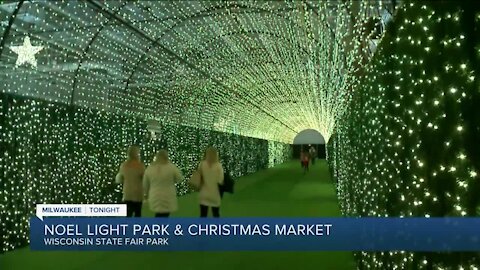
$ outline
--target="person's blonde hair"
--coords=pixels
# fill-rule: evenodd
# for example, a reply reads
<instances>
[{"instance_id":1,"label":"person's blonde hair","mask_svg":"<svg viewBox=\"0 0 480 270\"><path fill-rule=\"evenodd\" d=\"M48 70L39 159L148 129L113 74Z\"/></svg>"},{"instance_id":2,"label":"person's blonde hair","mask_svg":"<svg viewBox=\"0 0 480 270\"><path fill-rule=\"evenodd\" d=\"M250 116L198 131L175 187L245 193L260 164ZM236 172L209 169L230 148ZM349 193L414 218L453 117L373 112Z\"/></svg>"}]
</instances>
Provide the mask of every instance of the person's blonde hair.
<instances>
[{"instance_id":1,"label":"person's blonde hair","mask_svg":"<svg viewBox=\"0 0 480 270\"><path fill-rule=\"evenodd\" d=\"M214 163L219 162L219 158L217 150L213 147L208 147L205 152L205 160L209 162L210 163Z\"/></svg>"},{"instance_id":2,"label":"person's blonde hair","mask_svg":"<svg viewBox=\"0 0 480 270\"><path fill-rule=\"evenodd\" d=\"M137 146L131 145L133 146L129 146L127 150L127 158L131 160L135 160L139 159L140 148Z\"/></svg>"},{"instance_id":3,"label":"person's blonde hair","mask_svg":"<svg viewBox=\"0 0 480 270\"><path fill-rule=\"evenodd\" d=\"M156 153L155 160L158 161L162 161L166 162L169 161L168 155L168 151L163 149L161 150Z\"/></svg>"}]
</instances>

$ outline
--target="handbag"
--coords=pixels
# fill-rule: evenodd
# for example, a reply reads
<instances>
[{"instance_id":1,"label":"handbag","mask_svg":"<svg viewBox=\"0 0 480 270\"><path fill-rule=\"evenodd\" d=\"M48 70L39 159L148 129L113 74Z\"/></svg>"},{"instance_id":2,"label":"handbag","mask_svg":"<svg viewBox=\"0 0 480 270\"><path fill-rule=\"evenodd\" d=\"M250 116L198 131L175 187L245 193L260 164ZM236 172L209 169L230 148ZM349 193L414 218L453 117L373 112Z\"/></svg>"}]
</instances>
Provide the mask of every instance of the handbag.
<instances>
[{"instance_id":1,"label":"handbag","mask_svg":"<svg viewBox=\"0 0 480 270\"><path fill-rule=\"evenodd\" d=\"M191 177L188 182L191 187L196 191L198 191L200 188L202 184L202 176L200 170L195 170L197 171L194 171Z\"/></svg>"}]
</instances>

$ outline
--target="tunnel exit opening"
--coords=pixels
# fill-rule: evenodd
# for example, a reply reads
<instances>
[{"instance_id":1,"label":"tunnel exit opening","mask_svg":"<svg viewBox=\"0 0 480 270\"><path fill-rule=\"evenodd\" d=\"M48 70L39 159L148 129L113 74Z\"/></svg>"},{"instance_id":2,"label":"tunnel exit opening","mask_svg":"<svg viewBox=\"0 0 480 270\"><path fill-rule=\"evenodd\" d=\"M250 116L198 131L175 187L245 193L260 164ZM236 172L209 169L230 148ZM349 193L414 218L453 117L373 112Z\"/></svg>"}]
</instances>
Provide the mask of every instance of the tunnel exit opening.
<instances>
[{"instance_id":1,"label":"tunnel exit opening","mask_svg":"<svg viewBox=\"0 0 480 270\"><path fill-rule=\"evenodd\" d=\"M301 151L307 151L312 145L315 149L317 154L317 158L324 159L326 158L326 154L325 141L324 137L317 130L311 129L305 129L297 134L293 141L293 158L300 158Z\"/></svg>"}]
</instances>

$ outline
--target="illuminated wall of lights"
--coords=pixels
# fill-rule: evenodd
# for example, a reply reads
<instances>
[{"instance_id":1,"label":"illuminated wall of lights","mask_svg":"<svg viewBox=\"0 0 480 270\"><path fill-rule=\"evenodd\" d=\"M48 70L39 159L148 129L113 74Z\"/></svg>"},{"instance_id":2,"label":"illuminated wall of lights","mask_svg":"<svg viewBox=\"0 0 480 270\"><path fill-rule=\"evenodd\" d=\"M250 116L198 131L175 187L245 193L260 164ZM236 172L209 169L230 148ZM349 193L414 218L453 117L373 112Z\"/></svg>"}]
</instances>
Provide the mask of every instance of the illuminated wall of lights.
<instances>
[{"instance_id":1,"label":"illuminated wall of lights","mask_svg":"<svg viewBox=\"0 0 480 270\"><path fill-rule=\"evenodd\" d=\"M160 134L154 140L147 128L146 122L141 119L90 109L77 108L49 102L23 98L0 94L2 104L0 114L0 144L2 148L0 163L2 178L0 189L0 210L2 237L0 244L3 252L27 244L29 236L29 219L34 212L36 203L115 203L121 201L121 188L113 182L119 165L125 157L125 151L129 144L137 144L142 148L142 160L147 164L152 160L155 152L163 148L169 150L172 162L176 163L187 178L196 167L206 147L212 145L218 149L224 166L234 178L284 162L290 155L290 146L286 144L239 136L234 134L184 127L164 125ZM177 185L179 196L190 191L185 181Z\"/></svg>"},{"instance_id":2,"label":"illuminated wall of lights","mask_svg":"<svg viewBox=\"0 0 480 270\"><path fill-rule=\"evenodd\" d=\"M328 147L330 165L335 178L342 211L345 216L411 217L480 216L480 96L479 77L480 44L478 29L480 29L480 12L477 6L452 1L423 3L412 1L399 10L384 37L373 60L366 68L366 75L358 84L349 107ZM361 269L479 269L480 259L478 253L444 253L440 254L399 252L368 253L362 252L356 254Z\"/></svg>"},{"instance_id":3,"label":"illuminated wall of lights","mask_svg":"<svg viewBox=\"0 0 480 270\"><path fill-rule=\"evenodd\" d=\"M225 162L230 164L232 173L237 176L279 163L289 158L290 150L284 143L291 143L298 132L307 129L315 129L321 132L326 141L330 138L354 91L351 86L359 83L355 75L368 54L368 34L364 25L368 19L379 15L389 1L128 1L65 0L61 1L30 1L2 3L0 10L0 93L32 98L12 104L4 102L2 116L2 143L11 148L17 144L25 144L14 152L4 152L0 164L8 181L2 181L0 191L5 203L0 204L2 240L0 250L8 250L25 243L27 228L27 213L31 213L32 203L44 200L63 202L83 199L91 203L101 197L106 200L118 199L118 189L110 186L109 178L126 145L134 141L143 142L146 161L158 147L168 146L173 152L173 158L187 173L198 159L198 152L212 142L228 154ZM148 119L155 119L164 125L165 131L157 138L149 141L143 123ZM58 166L52 169L42 161L54 159ZM79 197L64 197L74 186ZM46 183L49 189L42 190L38 183ZM23 192L33 192L25 197L16 197ZM180 194L187 191L182 183ZM12 165L17 172L12 176Z\"/></svg>"}]
</instances>

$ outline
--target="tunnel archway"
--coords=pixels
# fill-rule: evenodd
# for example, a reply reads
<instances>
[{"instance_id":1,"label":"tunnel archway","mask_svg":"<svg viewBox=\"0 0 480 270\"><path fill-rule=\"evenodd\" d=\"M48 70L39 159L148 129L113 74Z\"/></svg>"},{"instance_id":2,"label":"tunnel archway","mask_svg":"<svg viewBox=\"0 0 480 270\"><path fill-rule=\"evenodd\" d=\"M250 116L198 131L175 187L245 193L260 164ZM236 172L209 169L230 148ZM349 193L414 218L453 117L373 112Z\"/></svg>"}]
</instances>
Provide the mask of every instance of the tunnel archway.
<instances>
[{"instance_id":1,"label":"tunnel archway","mask_svg":"<svg viewBox=\"0 0 480 270\"><path fill-rule=\"evenodd\" d=\"M294 145L305 144L325 144L325 141L322 135L317 130L311 129L305 129L297 134L294 139L293 143Z\"/></svg>"},{"instance_id":2,"label":"tunnel archway","mask_svg":"<svg viewBox=\"0 0 480 270\"><path fill-rule=\"evenodd\" d=\"M305 129L298 133L295 137L293 141L293 158L299 158L302 150L305 151L309 149L312 145L315 148L317 157L322 159L326 157L325 146L325 140L323 136L322 136L320 132L314 129Z\"/></svg>"},{"instance_id":3,"label":"tunnel archway","mask_svg":"<svg viewBox=\"0 0 480 270\"><path fill-rule=\"evenodd\" d=\"M28 219L36 202L120 202L121 188L110 184L124 156L124 148L130 145L140 145L144 163L150 162L158 149L168 149L171 153L171 160L179 166L185 176L191 175L203 150L211 145L217 148L233 176L239 177L289 161L291 157L291 143L299 132L306 129L320 130L328 141L330 134L349 101L349 86L358 62L365 56L362 50L369 38L363 32L362 22L371 17L376 17L387 6L379 2L361 5L354 1L138 1L25 1L0 1L0 16L8 19L0 22L0 80L3 84L0 93L0 121L6 128L1 129L0 143L9 159L0 163L9 179L1 185L0 194L9 207L0 207L0 253L27 245ZM185 180L178 185L177 195L189 194L191 189ZM17 194L29 194L20 203ZM46 154L33 161L39 151ZM353 34L358 32L359 43Z\"/></svg>"},{"instance_id":4,"label":"tunnel archway","mask_svg":"<svg viewBox=\"0 0 480 270\"><path fill-rule=\"evenodd\" d=\"M361 56L341 42L354 30L343 27L350 24L351 17L345 15L348 3L279 2L269 3L242 1L233 2L205 1L195 4L191 2L105 1L88 0L84 1L50 2L11 1L1 5L0 14L9 20L4 22L5 28L0 27L0 77L6 93L147 119L152 118L165 123L232 133L241 130L244 136L289 143L298 132L306 128L314 128L327 134L336 123L335 115L341 113L347 100L346 95L337 93L346 80L339 81L340 85L332 87L325 83L340 72L345 72L353 59ZM43 46L43 50L37 54L38 68L32 68L27 65L16 67L16 54L10 48L21 44L27 35L34 46ZM337 59L326 55L335 48L342 52ZM358 13L352 8L353 14L367 18L375 14ZM285 109L277 109L285 104L286 99L294 104ZM376 11L384 8L375 4ZM181 15L177 10L186 10Z\"/></svg>"}]
</instances>

